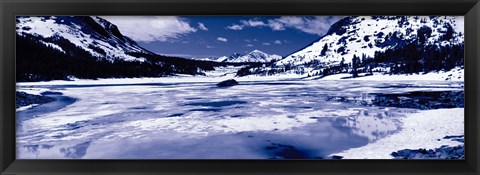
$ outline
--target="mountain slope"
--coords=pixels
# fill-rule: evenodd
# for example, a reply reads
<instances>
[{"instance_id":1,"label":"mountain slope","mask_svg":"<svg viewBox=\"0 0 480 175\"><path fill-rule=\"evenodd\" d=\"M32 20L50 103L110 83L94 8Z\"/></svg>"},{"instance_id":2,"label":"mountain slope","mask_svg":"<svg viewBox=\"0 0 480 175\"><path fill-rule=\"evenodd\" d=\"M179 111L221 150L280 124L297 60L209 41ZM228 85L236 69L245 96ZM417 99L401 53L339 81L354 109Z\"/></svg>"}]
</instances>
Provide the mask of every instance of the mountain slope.
<instances>
[{"instance_id":1,"label":"mountain slope","mask_svg":"<svg viewBox=\"0 0 480 175\"><path fill-rule=\"evenodd\" d=\"M228 56L222 56L220 57L215 61L220 62L230 62L239 58L240 57L244 56L243 55L238 53L233 53L232 55Z\"/></svg>"},{"instance_id":2,"label":"mountain slope","mask_svg":"<svg viewBox=\"0 0 480 175\"><path fill-rule=\"evenodd\" d=\"M248 72L259 74L268 75L282 73L289 73L311 75L315 75L322 74L326 68L339 67L335 72L341 72L345 69L352 69L352 64L357 64L361 63L363 59L374 59L381 56L381 54L395 52L395 54L387 56L389 59L371 62L386 64L381 66L392 66L392 61L405 62L405 58L401 60L400 58L391 59L392 56L399 57L415 57L415 54L421 56L414 62L425 62L425 58L434 56L433 53L442 52L450 53L463 48L464 37L463 32L463 17L446 16L422 16L418 17L414 16L356 16L345 18L332 25L328 32L316 42L284 58L265 68L251 68ZM410 55L401 55L408 50ZM344 65L350 65L350 68L343 68ZM422 53L428 51L429 56Z\"/></svg>"},{"instance_id":3,"label":"mountain slope","mask_svg":"<svg viewBox=\"0 0 480 175\"><path fill-rule=\"evenodd\" d=\"M464 30L457 24L456 17L403 17L385 17L369 16L367 17L348 17L343 19L332 26L324 37L310 46L304 49L290 55L276 63L278 65L287 64L300 65L315 60L320 60L325 63L340 63L343 57L346 63L351 63L354 53L358 56L364 54L373 58L375 51L383 51L393 48L402 46L417 39L418 31L422 28L430 28L431 32L430 36L426 39L426 44L431 45L440 45L444 46L451 43L456 44L463 43L463 35L458 35L464 31L458 31L454 29ZM451 40L442 40L443 37L451 27L454 32Z\"/></svg>"},{"instance_id":4,"label":"mountain slope","mask_svg":"<svg viewBox=\"0 0 480 175\"><path fill-rule=\"evenodd\" d=\"M185 74L203 74L203 70L212 70L213 66L208 62L195 61L182 58L164 56L155 54L139 46L136 42L125 36L123 36L116 26L104 19L98 17L80 16L42 16L36 17L24 16L20 16L16 18L17 48L17 81L36 81L62 79L83 78L93 79L97 78L146 77L144 76L153 77L171 75L178 73Z\"/></svg>"},{"instance_id":5,"label":"mountain slope","mask_svg":"<svg viewBox=\"0 0 480 175\"><path fill-rule=\"evenodd\" d=\"M35 37L40 40L46 45L51 46L61 51L63 50L61 46L58 45L57 41L64 38L76 46L88 52L95 57L101 57L111 61L115 61L115 59L121 59L127 61L144 61L144 58L138 58L125 54L129 52L133 52L152 53L142 48L135 42L129 38L122 35L116 26L105 20L99 17L77 16L73 17L69 16L62 16L54 17L45 16L43 17L17 17L17 34L21 36L30 35Z\"/></svg>"}]
</instances>

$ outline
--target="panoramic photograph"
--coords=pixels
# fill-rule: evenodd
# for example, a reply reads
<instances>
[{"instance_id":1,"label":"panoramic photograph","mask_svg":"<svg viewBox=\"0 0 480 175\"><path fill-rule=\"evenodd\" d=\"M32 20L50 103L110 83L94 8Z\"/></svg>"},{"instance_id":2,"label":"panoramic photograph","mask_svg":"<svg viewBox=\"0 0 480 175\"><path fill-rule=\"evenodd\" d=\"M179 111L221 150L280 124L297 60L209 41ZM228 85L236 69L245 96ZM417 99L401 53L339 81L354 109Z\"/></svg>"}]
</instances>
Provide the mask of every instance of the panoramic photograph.
<instances>
[{"instance_id":1,"label":"panoramic photograph","mask_svg":"<svg viewBox=\"0 0 480 175\"><path fill-rule=\"evenodd\" d=\"M16 16L16 159L318 159L464 159L464 16Z\"/></svg>"}]
</instances>

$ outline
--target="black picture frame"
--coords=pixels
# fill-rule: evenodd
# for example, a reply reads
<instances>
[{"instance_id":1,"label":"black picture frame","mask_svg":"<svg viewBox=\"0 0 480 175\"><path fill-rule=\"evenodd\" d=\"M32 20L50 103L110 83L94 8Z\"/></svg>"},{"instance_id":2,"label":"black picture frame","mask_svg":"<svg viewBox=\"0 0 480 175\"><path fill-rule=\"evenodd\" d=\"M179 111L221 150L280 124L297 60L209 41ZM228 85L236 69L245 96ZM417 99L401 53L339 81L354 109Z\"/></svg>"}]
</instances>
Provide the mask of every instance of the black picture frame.
<instances>
[{"instance_id":1,"label":"black picture frame","mask_svg":"<svg viewBox=\"0 0 480 175\"><path fill-rule=\"evenodd\" d=\"M479 108L480 46L480 5L479 0L255 0L205 0L201 1L191 0L0 0L1 19L0 24L1 52L0 67L0 174L469 174L479 174L480 170L479 119ZM19 15L343 15L465 15L465 141L466 160L15 160L15 18Z\"/></svg>"}]
</instances>

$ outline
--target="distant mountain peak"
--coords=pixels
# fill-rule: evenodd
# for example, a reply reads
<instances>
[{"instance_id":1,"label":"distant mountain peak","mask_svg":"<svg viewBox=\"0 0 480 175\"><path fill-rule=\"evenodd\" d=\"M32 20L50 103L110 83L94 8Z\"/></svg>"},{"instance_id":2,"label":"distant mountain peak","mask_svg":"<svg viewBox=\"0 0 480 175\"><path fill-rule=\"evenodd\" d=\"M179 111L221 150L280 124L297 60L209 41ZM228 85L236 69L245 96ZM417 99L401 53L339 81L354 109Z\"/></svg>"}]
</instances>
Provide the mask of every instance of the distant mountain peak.
<instances>
[{"instance_id":1,"label":"distant mountain peak","mask_svg":"<svg viewBox=\"0 0 480 175\"><path fill-rule=\"evenodd\" d=\"M250 52L251 53L266 53L264 52L256 49Z\"/></svg>"},{"instance_id":2,"label":"distant mountain peak","mask_svg":"<svg viewBox=\"0 0 480 175\"><path fill-rule=\"evenodd\" d=\"M247 62L269 62L273 60L278 60L282 58L281 56L274 54L268 54L264 52L257 49L251 51L246 54L234 53L228 56L215 57L197 58L193 58L191 59L200 60L210 61L223 62L230 62L234 63Z\"/></svg>"},{"instance_id":3,"label":"distant mountain peak","mask_svg":"<svg viewBox=\"0 0 480 175\"><path fill-rule=\"evenodd\" d=\"M280 56L275 54L271 54L271 55L257 49L254 50L244 55L236 53L235 53L227 58L220 61L225 62L269 62L273 60L277 60L283 58Z\"/></svg>"}]
</instances>

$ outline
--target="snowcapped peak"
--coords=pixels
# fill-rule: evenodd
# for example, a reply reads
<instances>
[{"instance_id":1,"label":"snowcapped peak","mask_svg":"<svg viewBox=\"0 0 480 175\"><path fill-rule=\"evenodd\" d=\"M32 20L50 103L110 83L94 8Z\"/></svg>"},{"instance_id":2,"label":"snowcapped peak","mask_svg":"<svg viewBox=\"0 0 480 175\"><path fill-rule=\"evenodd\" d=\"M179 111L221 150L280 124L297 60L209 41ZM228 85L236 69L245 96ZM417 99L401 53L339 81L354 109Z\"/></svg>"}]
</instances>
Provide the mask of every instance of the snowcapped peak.
<instances>
[{"instance_id":1,"label":"snowcapped peak","mask_svg":"<svg viewBox=\"0 0 480 175\"><path fill-rule=\"evenodd\" d=\"M204 58L191 58L193 59L200 60L204 60L220 62L234 62L238 63L243 62L269 62L273 60L278 60L282 58L280 55L272 54L271 55L257 49L251 51L246 54L234 53L229 56L212 57Z\"/></svg>"},{"instance_id":2,"label":"snowcapped peak","mask_svg":"<svg viewBox=\"0 0 480 175\"><path fill-rule=\"evenodd\" d=\"M34 37L38 40L61 51L68 47L65 41L66 41L80 48L81 48L95 57L109 60L113 62L117 59L128 61L144 61L145 59L131 56L127 53L151 53L151 52L142 48L134 41L127 37L122 35L118 29L117 26L100 17L80 16L40 16L36 17L30 16L20 16L15 19L17 20L16 27L16 33L21 36L25 36Z\"/></svg>"},{"instance_id":3,"label":"snowcapped peak","mask_svg":"<svg viewBox=\"0 0 480 175\"><path fill-rule=\"evenodd\" d=\"M266 53L256 49L250 52L251 53L259 53L266 54Z\"/></svg>"},{"instance_id":4,"label":"snowcapped peak","mask_svg":"<svg viewBox=\"0 0 480 175\"><path fill-rule=\"evenodd\" d=\"M219 61L226 62L269 62L273 60L277 60L282 58L281 56L277 55L274 54L270 55L262 51L256 49L244 55L236 53L235 53L227 58L223 57L220 57Z\"/></svg>"}]
</instances>

